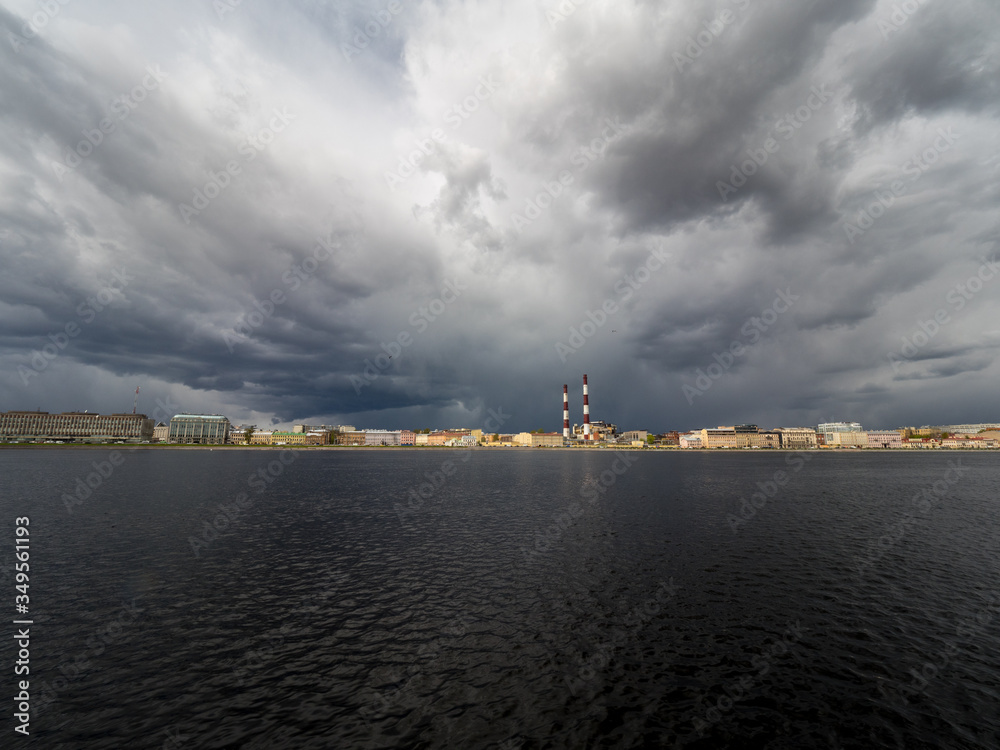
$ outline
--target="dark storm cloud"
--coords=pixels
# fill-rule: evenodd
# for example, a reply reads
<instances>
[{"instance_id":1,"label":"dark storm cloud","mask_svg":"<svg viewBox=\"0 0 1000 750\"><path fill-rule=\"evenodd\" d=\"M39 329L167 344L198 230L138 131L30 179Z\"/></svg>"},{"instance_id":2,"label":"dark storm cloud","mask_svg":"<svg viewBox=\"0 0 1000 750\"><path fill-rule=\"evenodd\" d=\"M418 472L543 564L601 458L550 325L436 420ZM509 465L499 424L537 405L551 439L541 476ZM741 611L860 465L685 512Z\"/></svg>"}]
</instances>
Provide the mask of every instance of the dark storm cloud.
<instances>
[{"instance_id":1,"label":"dark storm cloud","mask_svg":"<svg viewBox=\"0 0 1000 750\"><path fill-rule=\"evenodd\" d=\"M151 10L112 2L95 9L66 5L31 37L22 33L35 6L0 11L0 328L1 408L120 409L138 380L193 411L218 411L263 424L311 420L379 426L471 425L497 406L515 414L508 429L557 428L564 381L578 395L581 372L590 372L595 417L652 430L741 421L789 424L862 417L876 425L997 418L977 411L996 374L996 288L988 284L956 311L945 295L976 273L998 237L997 10L986 2L918 3L900 19L891 3L868 0L798 4L744 0L652 6L592 1L552 17L556 5L452 3L406 4L299 2L283 10L240 3L222 15L206 5L180 3ZM942 306L955 318L896 373L885 356ZM736 342L747 346L712 387L690 404L681 389ZM615 309L569 356L556 348L607 302ZM50 363L31 358L71 322L81 329ZM404 334L411 342L358 388L367 366ZM405 158L415 164L410 177L386 184ZM668 260L635 276L655 247ZM437 128L444 135L413 157ZM775 313L779 292L795 300ZM461 292L445 305L447 283Z\"/></svg>"}]
</instances>

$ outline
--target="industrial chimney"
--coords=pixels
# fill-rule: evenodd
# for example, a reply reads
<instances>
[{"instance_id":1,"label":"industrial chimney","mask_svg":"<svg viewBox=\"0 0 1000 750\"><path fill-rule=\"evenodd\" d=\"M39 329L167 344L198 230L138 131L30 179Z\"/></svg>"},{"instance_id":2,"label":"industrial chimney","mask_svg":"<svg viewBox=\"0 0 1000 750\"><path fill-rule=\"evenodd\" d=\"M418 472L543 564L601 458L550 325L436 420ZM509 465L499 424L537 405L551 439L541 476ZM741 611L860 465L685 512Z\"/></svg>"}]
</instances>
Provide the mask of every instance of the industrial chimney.
<instances>
[{"instance_id":1,"label":"industrial chimney","mask_svg":"<svg viewBox=\"0 0 1000 750\"><path fill-rule=\"evenodd\" d=\"M564 384L563 401L563 438L569 440L571 436L570 434L569 417L568 394L568 384Z\"/></svg>"},{"instance_id":2,"label":"industrial chimney","mask_svg":"<svg viewBox=\"0 0 1000 750\"><path fill-rule=\"evenodd\" d=\"M583 439L586 441L592 439L591 434L588 385L587 375L583 374L583 381Z\"/></svg>"}]
</instances>

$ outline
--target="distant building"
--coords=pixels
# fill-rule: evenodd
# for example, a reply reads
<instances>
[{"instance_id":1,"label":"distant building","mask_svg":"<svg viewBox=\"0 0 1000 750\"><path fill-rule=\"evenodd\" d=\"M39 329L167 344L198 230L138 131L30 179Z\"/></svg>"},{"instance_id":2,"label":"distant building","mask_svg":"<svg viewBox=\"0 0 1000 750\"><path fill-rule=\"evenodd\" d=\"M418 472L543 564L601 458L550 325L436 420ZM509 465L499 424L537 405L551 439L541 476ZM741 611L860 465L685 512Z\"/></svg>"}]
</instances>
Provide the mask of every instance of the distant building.
<instances>
[{"instance_id":1,"label":"distant building","mask_svg":"<svg viewBox=\"0 0 1000 750\"><path fill-rule=\"evenodd\" d=\"M161 422L154 427L152 438L153 442L167 442L169 438L169 426Z\"/></svg>"},{"instance_id":2,"label":"distant building","mask_svg":"<svg viewBox=\"0 0 1000 750\"><path fill-rule=\"evenodd\" d=\"M225 444L228 438L230 426L229 419L221 415L202 415L180 414L175 416L170 420L169 437L169 442L174 443L197 444Z\"/></svg>"},{"instance_id":3,"label":"distant building","mask_svg":"<svg viewBox=\"0 0 1000 750\"><path fill-rule=\"evenodd\" d=\"M817 448L817 432L812 428L780 428L775 431L781 435L781 444L782 448L790 450L805 450Z\"/></svg>"},{"instance_id":4,"label":"distant building","mask_svg":"<svg viewBox=\"0 0 1000 750\"><path fill-rule=\"evenodd\" d=\"M459 444L464 436L472 434L469 430L460 430L458 431L443 431L433 432L429 434L427 444L432 446L437 445L454 445Z\"/></svg>"},{"instance_id":5,"label":"distant building","mask_svg":"<svg viewBox=\"0 0 1000 750\"><path fill-rule=\"evenodd\" d=\"M982 423L978 424L970 424L948 425L941 426L934 428L924 428L935 431L942 432L946 432L950 435L958 434L973 435L984 431L995 430L1000 430L1000 423Z\"/></svg>"},{"instance_id":6,"label":"distant building","mask_svg":"<svg viewBox=\"0 0 1000 750\"><path fill-rule=\"evenodd\" d=\"M942 439L941 443L941 447L955 449L991 449L1000 447L1000 440L988 438L977 435L963 435L958 437Z\"/></svg>"},{"instance_id":7,"label":"distant building","mask_svg":"<svg viewBox=\"0 0 1000 750\"><path fill-rule=\"evenodd\" d=\"M136 442L152 440L156 423L144 414L119 414L103 415L86 412L69 412L56 414L40 411L13 411L0 414L0 440L51 440L63 442L88 442L121 441Z\"/></svg>"},{"instance_id":8,"label":"distant building","mask_svg":"<svg viewBox=\"0 0 1000 750\"><path fill-rule=\"evenodd\" d=\"M533 433L523 432L513 436L512 442L516 445L528 447L559 447L563 445L563 437L561 433L554 432L546 433Z\"/></svg>"},{"instance_id":9,"label":"distant building","mask_svg":"<svg viewBox=\"0 0 1000 750\"><path fill-rule=\"evenodd\" d=\"M365 440L365 445L370 446L392 446L400 444L400 434L398 431L380 430L373 430L364 430Z\"/></svg>"},{"instance_id":10,"label":"distant building","mask_svg":"<svg viewBox=\"0 0 1000 750\"><path fill-rule=\"evenodd\" d=\"M855 422L850 423L842 422L837 423L822 423L818 425L816 432L823 434L826 445L833 445L833 440L832 435L835 433L858 432L863 432L862 424Z\"/></svg>"},{"instance_id":11,"label":"distant building","mask_svg":"<svg viewBox=\"0 0 1000 750\"><path fill-rule=\"evenodd\" d=\"M657 442L663 445L674 446L679 446L680 442L680 433L677 431L670 431L657 436Z\"/></svg>"},{"instance_id":12,"label":"distant building","mask_svg":"<svg viewBox=\"0 0 1000 750\"><path fill-rule=\"evenodd\" d=\"M903 437L901 431L884 431L870 430L864 433L867 437L867 448L874 448L889 449L892 448L903 448Z\"/></svg>"},{"instance_id":13,"label":"distant building","mask_svg":"<svg viewBox=\"0 0 1000 750\"><path fill-rule=\"evenodd\" d=\"M306 433L301 433L277 431L271 432L270 445L305 445L307 436Z\"/></svg>"},{"instance_id":14,"label":"distant building","mask_svg":"<svg viewBox=\"0 0 1000 750\"><path fill-rule=\"evenodd\" d=\"M616 425L599 420L590 422L591 433L594 440L607 440L618 435L618 426ZM574 439L583 440L583 425L573 424L571 434Z\"/></svg>"},{"instance_id":15,"label":"distant building","mask_svg":"<svg viewBox=\"0 0 1000 750\"><path fill-rule=\"evenodd\" d=\"M679 446L683 449L693 449L703 447L701 432L694 432L680 435L678 440Z\"/></svg>"},{"instance_id":16,"label":"distant building","mask_svg":"<svg viewBox=\"0 0 1000 750\"><path fill-rule=\"evenodd\" d=\"M632 430L621 433L621 437L626 443L642 442L647 442L648 431L644 430Z\"/></svg>"},{"instance_id":17,"label":"distant building","mask_svg":"<svg viewBox=\"0 0 1000 750\"><path fill-rule=\"evenodd\" d=\"M781 434L776 431L761 430L755 425L738 425L731 427L719 427L715 429L702 429L701 434L702 447L709 448L727 448L731 449L748 448L766 448L775 449L781 447Z\"/></svg>"},{"instance_id":18,"label":"distant building","mask_svg":"<svg viewBox=\"0 0 1000 750\"><path fill-rule=\"evenodd\" d=\"M416 436L414 432L410 430L400 430L400 438L399 445L415 445L416 441Z\"/></svg>"},{"instance_id":19,"label":"distant building","mask_svg":"<svg viewBox=\"0 0 1000 750\"><path fill-rule=\"evenodd\" d=\"M342 446L362 446L366 444L365 432L356 430L348 431L345 430L335 433L335 444Z\"/></svg>"},{"instance_id":20,"label":"distant building","mask_svg":"<svg viewBox=\"0 0 1000 750\"><path fill-rule=\"evenodd\" d=\"M826 433L826 443L828 447L839 448L855 447L859 448L868 447L868 442L867 433L854 431L837 432Z\"/></svg>"}]
</instances>

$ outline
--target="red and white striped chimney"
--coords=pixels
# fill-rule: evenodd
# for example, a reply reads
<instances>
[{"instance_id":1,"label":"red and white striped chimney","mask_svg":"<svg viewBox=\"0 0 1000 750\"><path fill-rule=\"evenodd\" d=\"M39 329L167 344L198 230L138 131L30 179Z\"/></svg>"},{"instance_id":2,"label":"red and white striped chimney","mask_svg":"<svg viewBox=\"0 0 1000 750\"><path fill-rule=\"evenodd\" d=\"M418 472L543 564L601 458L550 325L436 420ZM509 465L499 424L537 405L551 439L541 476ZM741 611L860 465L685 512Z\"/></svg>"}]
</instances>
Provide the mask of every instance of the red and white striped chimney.
<instances>
[{"instance_id":1,"label":"red and white striped chimney","mask_svg":"<svg viewBox=\"0 0 1000 750\"><path fill-rule=\"evenodd\" d=\"M583 440L591 440L590 412L589 409L589 396L587 375L583 374L583 379Z\"/></svg>"},{"instance_id":2,"label":"red and white striped chimney","mask_svg":"<svg viewBox=\"0 0 1000 750\"><path fill-rule=\"evenodd\" d=\"M563 403L563 435L564 439L570 439L569 407L568 404L568 384L564 384Z\"/></svg>"}]
</instances>

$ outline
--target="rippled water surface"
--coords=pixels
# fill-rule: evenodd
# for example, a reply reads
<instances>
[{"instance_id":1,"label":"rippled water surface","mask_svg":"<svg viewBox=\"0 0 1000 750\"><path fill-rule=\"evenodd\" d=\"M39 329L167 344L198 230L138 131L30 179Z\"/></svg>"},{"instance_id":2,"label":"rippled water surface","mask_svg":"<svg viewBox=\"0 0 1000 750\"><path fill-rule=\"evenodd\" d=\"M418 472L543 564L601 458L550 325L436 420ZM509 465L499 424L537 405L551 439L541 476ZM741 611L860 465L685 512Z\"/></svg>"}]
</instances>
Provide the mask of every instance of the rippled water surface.
<instances>
[{"instance_id":1,"label":"rippled water surface","mask_svg":"<svg viewBox=\"0 0 1000 750\"><path fill-rule=\"evenodd\" d=\"M9 540L16 515L31 517L32 746L51 748L232 748L419 747L572 748L593 747L794 748L995 748L1000 746L1000 454L628 453L627 461L611 451L398 450L302 451L124 449L121 464L79 503L67 500L110 453L100 449L0 450L0 502ZM13 602L13 542L0 549L9 601ZM14 659L8 636L3 661Z\"/></svg>"}]
</instances>

